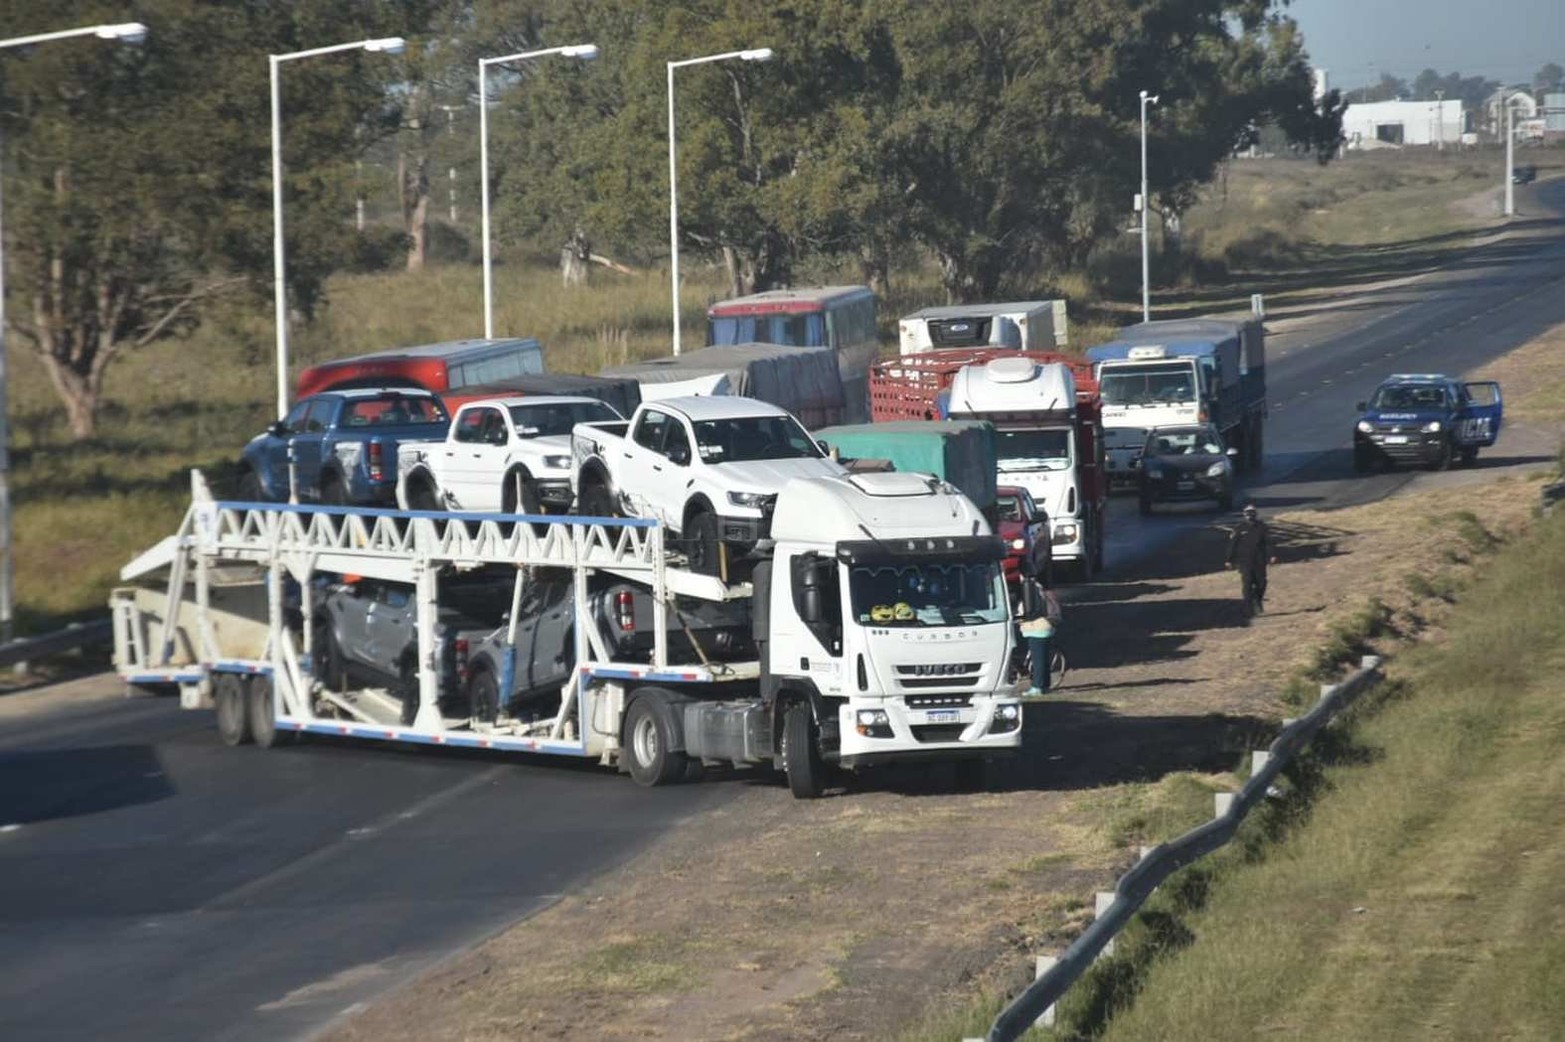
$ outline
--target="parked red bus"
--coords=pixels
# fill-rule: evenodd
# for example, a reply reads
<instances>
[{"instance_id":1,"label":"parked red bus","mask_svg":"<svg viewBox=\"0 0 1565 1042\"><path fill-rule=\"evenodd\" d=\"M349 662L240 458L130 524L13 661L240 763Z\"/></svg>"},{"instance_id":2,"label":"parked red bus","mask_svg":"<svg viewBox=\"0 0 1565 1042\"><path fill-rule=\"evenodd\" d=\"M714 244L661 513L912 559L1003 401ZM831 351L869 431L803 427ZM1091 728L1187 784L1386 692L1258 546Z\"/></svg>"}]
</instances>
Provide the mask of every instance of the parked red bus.
<instances>
[{"instance_id":1,"label":"parked red bus","mask_svg":"<svg viewBox=\"0 0 1565 1042\"><path fill-rule=\"evenodd\" d=\"M469 386L491 383L544 372L544 360L540 343L531 337L506 339L471 339L398 349L341 359L310 367L299 375L296 387L296 399L325 391L369 387L417 387L437 393Z\"/></svg>"},{"instance_id":2,"label":"parked red bus","mask_svg":"<svg viewBox=\"0 0 1565 1042\"><path fill-rule=\"evenodd\" d=\"M876 298L868 286L835 286L768 291L713 304L708 310L708 346L753 343L832 348L837 355L851 423L867 418L867 383L869 367L878 359L879 346L876 322Z\"/></svg>"}]
</instances>

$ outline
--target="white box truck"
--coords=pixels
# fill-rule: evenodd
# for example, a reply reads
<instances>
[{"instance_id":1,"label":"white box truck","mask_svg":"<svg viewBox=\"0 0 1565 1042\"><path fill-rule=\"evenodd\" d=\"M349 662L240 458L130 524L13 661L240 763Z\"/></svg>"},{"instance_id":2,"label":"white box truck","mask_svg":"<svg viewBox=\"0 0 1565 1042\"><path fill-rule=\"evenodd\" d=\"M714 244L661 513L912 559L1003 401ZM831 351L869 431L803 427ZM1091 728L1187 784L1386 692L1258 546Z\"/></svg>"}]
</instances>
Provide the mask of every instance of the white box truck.
<instances>
[{"instance_id":1,"label":"white box truck","mask_svg":"<svg viewBox=\"0 0 1565 1042\"><path fill-rule=\"evenodd\" d=\"M925 308L899 320L899 354L905 356L953 348L971 349L993 347L1009 347L1027 351L1053 351L1066 347L1068 326L1065 300L1047 300L959 305Z\"/></svg>"}]
</instances>

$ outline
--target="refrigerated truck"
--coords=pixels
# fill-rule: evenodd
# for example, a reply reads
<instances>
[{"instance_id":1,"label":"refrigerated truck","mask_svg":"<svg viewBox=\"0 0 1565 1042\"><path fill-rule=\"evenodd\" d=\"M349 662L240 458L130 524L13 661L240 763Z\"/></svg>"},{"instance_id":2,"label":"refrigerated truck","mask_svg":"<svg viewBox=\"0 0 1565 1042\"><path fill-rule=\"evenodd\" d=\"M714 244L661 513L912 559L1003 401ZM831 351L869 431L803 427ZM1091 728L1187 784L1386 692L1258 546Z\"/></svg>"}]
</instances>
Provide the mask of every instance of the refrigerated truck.
<instances>
[{"instance_id":1,"label":"refrigerated truck","mask_svg":"<svg viewBox=\"0 0 1565 1042\"><path fill-rule=\"evenodd\" d=\"M1062 299L985 303L928 307L903 317L898 324L899 354L905 356L951 349L980 349L988 347L1006 347L1026 351L1050 351L1063 349L1068 343L1068 322L1066 302Z\"/></svg>"},{"instance_id":2,"label":"refrigerated truck","mask_svg":"<svg viewBox=\"0 0 1565 1042\"><path fill-rule=\"evenodd\" d=\"M597 760L648 786L675 781L697 764L777 765L800 799L820 795L834 772L908 761L985 760L1012 754L1021 746L1022 708L1007 672L1014 632L1000 565L1004 550L976 508L950 485L923 476L892 473L797 479L781 492L772 524L776 548L746 584L693 574L667 546L663 526L645 519L408 512L213 501L200 474L193 474L193 502L179 530L127 565L111 597L117 670L129 686L176 688L185 708L215 708L222 740L270 746L302 734L550 754ZM441 712L435 628L442 571L496 565L517 568L511 623L532 568L564 569L573 579L575 612L587 618L589 579L597 572L644 585L654 597L652 648L644 661L614 661L592 624L574 626L575 670L551 710L529 719L448 717ZM417 706L411 725L400 723L400 700L379 689L328 690L315 676L311 629L313 576L324 571L411 584L418 605ZM751 599L757 659L723 661L714 653L697 665L670 665L666 636L674 596L720 601Z\"/></svg>"}]
</instances>

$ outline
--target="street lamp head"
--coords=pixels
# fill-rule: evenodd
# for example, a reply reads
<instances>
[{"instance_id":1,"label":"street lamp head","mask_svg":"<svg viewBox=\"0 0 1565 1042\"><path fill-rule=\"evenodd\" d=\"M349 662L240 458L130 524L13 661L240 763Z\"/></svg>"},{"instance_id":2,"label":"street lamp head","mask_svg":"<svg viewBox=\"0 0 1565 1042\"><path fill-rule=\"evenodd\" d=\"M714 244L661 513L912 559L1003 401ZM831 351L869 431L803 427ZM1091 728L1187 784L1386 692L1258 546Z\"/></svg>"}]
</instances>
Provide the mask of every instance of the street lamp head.
<instances>
[{"instance_id":1,"label":"street lamp head","mask_svg":"<svg viewBox=\"0 0 1565 1042\"><path fill-rule=\"evenodd\" d=\"M403 53L405 48L405 39L400 37L374 39L365 41L362 46L365 51L397 55Z\"/></svg>"},{"instance_id":2,"label":"street lamp head","mask_svg":"<svg viewBox=\"0 0 1565 1042\"><path fill-rule=\"evenodd\" d=\"M598 58L599 50L597 44L584 44L563 47L559 52L563 57L578 58L584 60L592 60Z\"/></svg>"},{"instance_id":3,"label":"street lamp head","mask_svg":"<svg viewBox=\"0 0 1565 1042\"><path fill-rule=\"evenodd\" d=\"M738 56L742 61L759 62L770 61L774 55L772 48L760 48L758 49L744 50L740 51Z\"/></svg>"},{"instance_id":4,"label":"street lamp head","mask_svg":"<svg viewBox=\"0 0 1565 1042\"><path fill-rule=\"evenodd\" d=\"M143 42L147 34L147 27L143 23L132 22L100 26L95 30L95 34L99 39L114 40L131 44L139 44Z\"/></svg>"}]
</instances>

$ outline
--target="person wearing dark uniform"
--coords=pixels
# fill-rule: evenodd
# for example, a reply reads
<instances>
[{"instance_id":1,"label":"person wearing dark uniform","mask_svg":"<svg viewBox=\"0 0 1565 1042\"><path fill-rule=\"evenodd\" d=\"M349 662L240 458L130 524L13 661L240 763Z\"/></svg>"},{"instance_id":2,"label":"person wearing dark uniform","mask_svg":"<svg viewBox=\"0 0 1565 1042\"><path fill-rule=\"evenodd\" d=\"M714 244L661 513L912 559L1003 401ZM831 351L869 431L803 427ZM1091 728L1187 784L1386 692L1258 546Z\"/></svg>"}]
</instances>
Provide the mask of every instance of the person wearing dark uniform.
<instances>
[{"instance_id":1,"label":"person wearing dark uniform","mask_svg":"<svg viewBox=\"0 0 1565 1042\"><path fill-rule=\"evenodd\" d=\"M1243 508L1241 521L1231 533L1224 567L1237 569L1240 575L1246 619L1261 612L1267 587L1267 564L1275 563L1270 542L1269 529L1265 522L1259 519L1256 507L1250 503Z\"/></svg>"}]
</instances>

